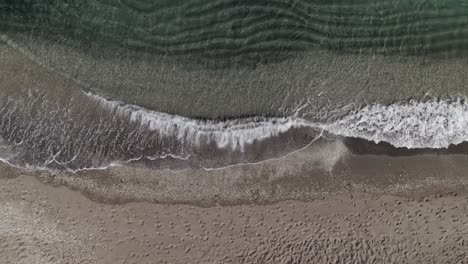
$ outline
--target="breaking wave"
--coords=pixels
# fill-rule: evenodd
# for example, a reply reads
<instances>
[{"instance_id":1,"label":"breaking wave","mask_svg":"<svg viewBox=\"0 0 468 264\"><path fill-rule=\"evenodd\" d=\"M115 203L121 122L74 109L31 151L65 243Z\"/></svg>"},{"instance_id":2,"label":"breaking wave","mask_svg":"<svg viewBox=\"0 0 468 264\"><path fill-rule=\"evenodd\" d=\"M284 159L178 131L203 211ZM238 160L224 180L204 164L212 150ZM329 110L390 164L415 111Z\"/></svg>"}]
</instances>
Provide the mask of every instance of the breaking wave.
<instances>
[{"instance_id":1,"label":"breaking wave","mask_svg":"<svg viewBox=\"0 0 468 264\"><path fill-rule=\"evenodd\" d=\"M245 146L251 144L255 141L259 141L276 136L289 130L295 128L310 126L310 123L302 119L293 117L277 118L269 118L257 117L242 119L229 120L224 122L208 120L204 121L149 110L133 105L129 105L119 101L107 99L98 95L87 93L88 96L100 103L101 106L111 111L121 115L129 117L132 122L140 122L152 130L156 130L161 134L165 136L176 136L177 140L189 142L196 145L203 143L215 143L218 148L225 148L229 147L233 150L244 150Z\"/></svg>"},{"instance_id":2,"label":"breaking wave","mask_svg":"<svg viewBox=\"0 0 468 264\"><path fill-rule=\"evenodd\" d=\"M351 112L337 120L329 123L308 121L298 117L270 118L254 118L222 122L212 121L203 121L151 111L133 105L125 105L121 102L109 100L99 96L87 93L93 98L101 102L103 106L113 109L122 114L130 116L131 120L149 124L150 128L166 135L172 135L177 134L179 140L186 140L199 144L201 138L214 142L220 148L231 147L234 151L238 148L243 150L245 146L251 144L256 140L262 140L285 132L292 128L309 127L322 130L338 136L362 138L376 143L386 142L396 147L412 149L417 148L446 148L452 145L456 145L468 140L468 104L464 99L448 100L430 100L423 102L414 100L387 105L378 104L368 105Z\"/></svg>"},{"instance_id":3,"label":"breaking wave","mask_svg":"<svg viewBox=\"0 0 468 264\"><path fill-rule=\"evenodd\" d=\"M457 99L452 101L447 100L443 101L432 100L424 102L413 100L406 103L400 103L392 104L387 106L379 104L365 106L361 109L353 112L331 124L323 125L324 129L334 134L347 137L357 137L378 143L381 142L386 142L396 147L402 147L411 149L416 148L446 148L452 145L456 145L468 140L468 105L464 99Z\"/></svg>"},{"instance_id":4,"label":"breaking wave","mask_svg":"<svg viewBox=\"0 0 468 264\"><path fill-rule=\"evenodd\" d=\"M65 170L75 172L80 170L101 169L143 160L151 161L168 159L189 161L201 161L209 167L225 167L238 164L259 162L296 151L324 136L362 138L376 143L386 142L396 147L412 149L423 148L441 149L468 141L468 105L464 99L450 100L407 101L389 105L373 104L351 111L334 121L324 122L307 120L299 116L272 118L256 117L223 121L207 120L200 120L148 110L144 108L105 98L91 93L81 94L82 98L76 98L61 106L52 102L41 96L31 93L20 99L8 99L0 107L0 149L3 150L0 159L15 166L30 168ZM294 129L316 132L300 139L308 142L293 144L290 138L298 134L290 133ZM278 141L281 136L287 140Z\"/></svg>"}]
</instances>

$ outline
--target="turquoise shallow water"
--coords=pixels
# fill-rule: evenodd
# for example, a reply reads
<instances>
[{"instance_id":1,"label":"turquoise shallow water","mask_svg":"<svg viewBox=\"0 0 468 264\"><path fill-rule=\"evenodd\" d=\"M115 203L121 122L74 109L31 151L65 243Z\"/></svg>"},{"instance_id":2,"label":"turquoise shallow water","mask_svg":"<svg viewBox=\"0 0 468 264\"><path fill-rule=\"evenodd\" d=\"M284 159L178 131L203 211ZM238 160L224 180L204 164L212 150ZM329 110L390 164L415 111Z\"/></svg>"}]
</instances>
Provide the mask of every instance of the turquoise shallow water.
<instances>
[{"instance_id":1,"label":"turquoise shallow water","mask_svg":"<svg viewBox=\"0 0 468 264\"><path fill-rule=\"evenodd\" d=\"M2 62L4 81L0 84L1 136L13 154L4 159L26 164L72 169L106 166L112 162L161 157L208 159L218 155L228 164L261 160L283 154L306 145L324 132L333 135L361 138L375 142L385 141L396 147L417 148L443 148L466 141L467 107L464 100L468 90L468 6L465 1L369 1L241 1L227 0L205 1L122 1L102 0L76 1L27 1L0 1L0 37L4 54ZM40 69L48 73L32 75L30 69ZM22 82L17 76L28 78L30 82ZM63 78L72 84L56 83ZM26 59L15 64L16 56Z\"/></svg>"}]
</instances>

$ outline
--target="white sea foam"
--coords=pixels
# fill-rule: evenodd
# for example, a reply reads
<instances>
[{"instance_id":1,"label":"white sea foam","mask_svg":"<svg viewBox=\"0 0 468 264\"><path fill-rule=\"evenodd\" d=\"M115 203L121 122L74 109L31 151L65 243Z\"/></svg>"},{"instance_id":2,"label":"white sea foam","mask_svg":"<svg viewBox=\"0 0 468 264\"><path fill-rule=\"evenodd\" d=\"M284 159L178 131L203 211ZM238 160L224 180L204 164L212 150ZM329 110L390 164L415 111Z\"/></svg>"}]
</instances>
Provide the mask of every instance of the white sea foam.
<instances>
[{"instance_id":1,"label":"white sea foam","mask_svg":"<svg viewBox=\"0 0 468 264\"><path fill-rule=\"evenodd\" d=\"M336 121L328 123L311 122L298 117L272 118L256 118L227 121L203 121L147 110L138 106L128 105L118 101L108 100L102 97L89 93L87 94L92 98L99 101L101 105L119 113L129 116L131 120L141 122L165 135L172 136L176 135L178 139L198 144L203 140L214 142L221 148L229 147L243 150L245 146L257 140L263 140L287 131L292 128L309 127L325 131L331 134L348 137L357 137L378 143L387 142L396 147L417 148L445 148L452 144L458 144L468 140L468 105L465 100L460 99L451 101L433 100L422 102L413 100L408 102L388 105L377 104L369 105L357 110L353 111Z\"/></svg>"},{"instance_id":2,"label":"white sea foam","mask_svg":"<svg viewBox=\"0 0 468 264\"><path fill-rule=\"evenodd\" d=\"M213 143L220 148L229 148L243 151L246 145L275 136L294 128L309 127L321 132L314 141L327 134L348 137L356 137L375 142L387 142L396 147L417 148L442 148L468 141L468 104L463 100L443 101L431 100L423 102L413 101L388 105L373 104L351 112L336 121L327 123L311 122L300 118L296 116L284 118L256 118L233 120L224 122L218 121L204 121L147 110L143 108L104 98L97 95L86 94L102 107L111 111L116 114L124 115L134 122L139 122L143 125L164 135L177 139L182 144L194 147L198 144ZM169 157L183 160L187 160L192 155L188 152L181 156L180 153L160 153L154 156L144 156L140 155L126 160L104 162L102 166L92 166L83 168L65 169L71 172L86 170L105 169L115 166L121 166L126 163L144 158L149 159L164 159ZM4 142L0 145L1 154L0 161L12 165L17 164L9 162L17 155L8 143ZM59 162L55 158L58 153L46 160L44 164L20 165L27 168L48 170L51 163L67 168L67 162ZM253 165L263 161L257 161L252 163L231 164L226 167ZM210 170L218 168L205 168Z\"/></svg>"},{"instance_id":3,"label":"white sea foam","mask_svg":"<svg viewBox=\"0 0 468 264\"><path fill-rule=\"evenodd\" d=\"M452 101L438 101L434 100L423 102L413 100L406 103L397 103L386 106L381 104L369 105L357 111L349 113L348 115L333 123L324 125L324 129L334 134L349 137L357 137L378 143L383 141L391 144L396 147L417 148L445 148L452 144L456 145L468 140L468 105L465 100L460 99Z\"/></svg>"},{"instance_id":4,"label":"white sea foam","mask_svg":"<svg viewBox=\"0 0 468 264\"><path fill-rule=\"evenodd\" d=\"M133 121L148 125L149 129L156 130L163 135L168 136L175 136L178 140L197 145L203 142L214 143L220 148L224 148L229 147L234 150L239 149L243 151L245 146L254 142L273 137L285 132L292 128L309 126L311 124L302 119L293 117L287 118L253 118L227 121L223 122L219 121L204 121L148 110L137 106L125 104L119 101L109 100L100 96L89 93L86 94L94 100L97 100L101 106L122 115L127 116Z\"/></svg>"}]
</instances>

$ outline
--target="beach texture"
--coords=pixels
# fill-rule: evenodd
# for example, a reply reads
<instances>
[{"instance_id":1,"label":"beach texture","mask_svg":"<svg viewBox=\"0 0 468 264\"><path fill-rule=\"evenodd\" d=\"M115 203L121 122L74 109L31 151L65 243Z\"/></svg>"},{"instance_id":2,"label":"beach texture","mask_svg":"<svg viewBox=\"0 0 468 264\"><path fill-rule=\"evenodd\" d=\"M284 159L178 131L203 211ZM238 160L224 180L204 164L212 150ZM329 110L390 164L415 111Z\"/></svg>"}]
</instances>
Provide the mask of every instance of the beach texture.
<instances>
[{"instance_id":1,"label":"beach texture","mask_svg":"<svg viewBox=\"0 0 468 264\"><path fill-rule=\"evenodd\" d=\"M174 0L0 0L0 262L13 264L78 263L255 264L402 263L468 263L468 59L468 4L461 0L356 0L352 1L292 0Z\"/></svg>"}]
</instances>

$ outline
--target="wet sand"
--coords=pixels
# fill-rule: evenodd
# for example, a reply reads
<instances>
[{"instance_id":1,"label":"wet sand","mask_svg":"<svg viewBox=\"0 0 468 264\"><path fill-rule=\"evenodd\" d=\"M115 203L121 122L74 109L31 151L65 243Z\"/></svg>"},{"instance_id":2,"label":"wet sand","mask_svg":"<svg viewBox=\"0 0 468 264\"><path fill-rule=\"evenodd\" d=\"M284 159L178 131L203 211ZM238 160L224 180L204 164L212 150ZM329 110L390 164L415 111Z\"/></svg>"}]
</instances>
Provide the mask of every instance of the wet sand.
<instances>
[{"instance_id":1,"label":"wet sand","mask_svg":"<svg viewBox=\"0 0 468 264\"><path fill-rule=\"evenodd\" d=\"M381 193L415 198L440 192L464 191L468 183L468 155L459 153L441 155L437 153L410 155L403 151L402 155L370 154L357 154L347 140L323 140L303 149L286 155L256 163L242 164L215 169L207 169L193 165L188 167L183 165L185 161L170 161L172 167L158 170L148 169L141 166L117 166L102 170L81 171L77 173L41 173L39 177L48 183L57 186L64 185L82 192L94 200L112 203L124 203L138 201L157 203L177 204L181 203L202 206L249 204L267 204L287 200L312 201L342 193L355 192Z\"/></svg>"}]
</instances>

